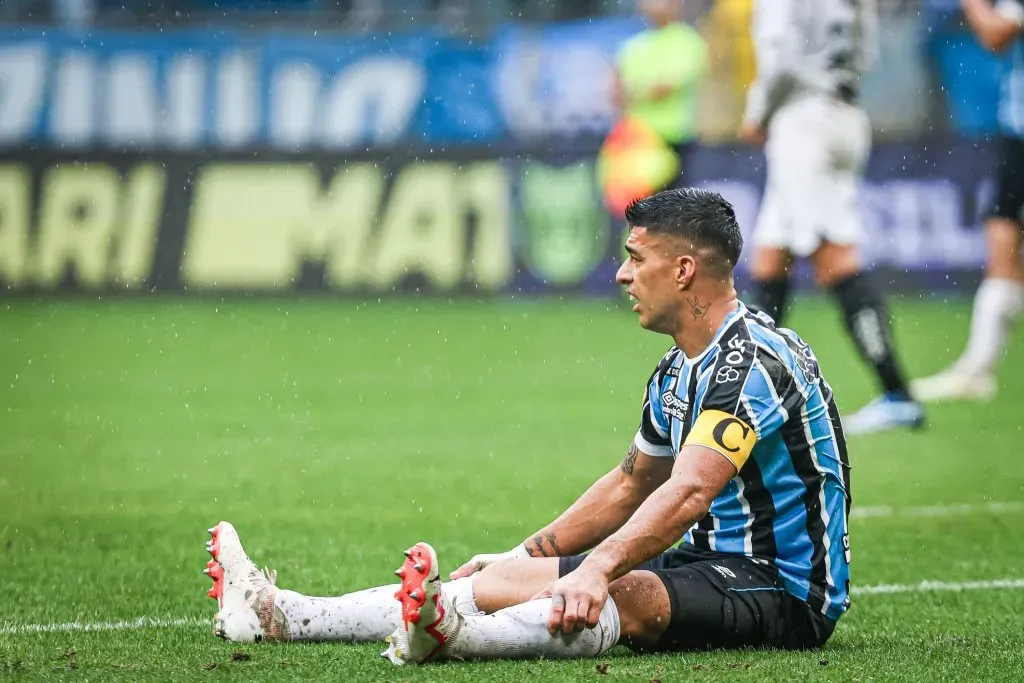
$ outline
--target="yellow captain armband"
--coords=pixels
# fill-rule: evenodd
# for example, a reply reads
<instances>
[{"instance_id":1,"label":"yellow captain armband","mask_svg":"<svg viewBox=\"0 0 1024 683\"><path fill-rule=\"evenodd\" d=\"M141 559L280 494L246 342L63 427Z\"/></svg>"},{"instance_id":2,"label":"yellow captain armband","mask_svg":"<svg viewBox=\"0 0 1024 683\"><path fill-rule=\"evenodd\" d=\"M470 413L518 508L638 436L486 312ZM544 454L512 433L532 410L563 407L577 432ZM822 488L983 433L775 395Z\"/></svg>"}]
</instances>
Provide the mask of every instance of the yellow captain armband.
<instances>
[{"instance_id":1,"label":"yellow captain armband","mask_svg":"<svg viewBox=\"0 0 1024 683\"><path fill-rule=\"evenodd\" d=\"M723 411L707 410L699 414L683 445L699 445L715 450L732 462L738 471L748 459L756 441L756 435L753 429L741 419Z\"/></svg>"}]
</instances>

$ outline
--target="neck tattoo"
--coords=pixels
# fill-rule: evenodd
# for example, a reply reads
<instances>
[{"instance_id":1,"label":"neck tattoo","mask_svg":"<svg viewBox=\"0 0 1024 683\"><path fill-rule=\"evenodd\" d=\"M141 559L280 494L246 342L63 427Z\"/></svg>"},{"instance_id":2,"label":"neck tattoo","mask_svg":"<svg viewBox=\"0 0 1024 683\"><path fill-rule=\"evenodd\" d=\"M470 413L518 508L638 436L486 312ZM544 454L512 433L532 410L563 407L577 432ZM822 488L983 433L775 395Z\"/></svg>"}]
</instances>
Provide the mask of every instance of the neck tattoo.
<instances>
[{"instance_id":1,"label":"neck tattoo","mask_svg":"<svg viewBox=\"0 0 1024 683\"><path fill-rule=\"evenodd\" d=\"M710 307L710 303L701 303L698 297L695 296L687 299L687 303L690 305L691 311L691 315L694 320L699 320L704 318Z\"/></svg>"}]
</instances>

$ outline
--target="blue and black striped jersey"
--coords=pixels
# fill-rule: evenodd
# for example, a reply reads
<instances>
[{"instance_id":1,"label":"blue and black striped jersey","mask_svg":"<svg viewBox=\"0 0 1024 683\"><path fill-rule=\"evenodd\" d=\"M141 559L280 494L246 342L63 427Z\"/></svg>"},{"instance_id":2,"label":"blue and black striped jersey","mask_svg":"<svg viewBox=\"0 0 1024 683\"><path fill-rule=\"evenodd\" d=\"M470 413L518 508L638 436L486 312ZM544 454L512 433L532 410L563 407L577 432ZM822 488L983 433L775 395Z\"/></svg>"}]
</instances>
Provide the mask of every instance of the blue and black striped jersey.
<instances>
[{"instance_id":1,"label":"blue and black striped jersey","mask_svg":"<svg viewBox=\"0 0 1024 683\"><path fill-rule=\"evenodd\" d=\"M777 567L784 589L835 620L849 607L848 511L851 502L849 464L840 418L830 388L810 347L791 330L776 327L769 316L751 311L741 303L722 325L707 350L691 359L673 345L650 378L644 397L641 424L634 443L648 455L676 457L688 442L711 446L738 465L738 473L711 504L709 514L688 531L682 541L710 551L741 554Z\"/></svg>"}]
</instances>

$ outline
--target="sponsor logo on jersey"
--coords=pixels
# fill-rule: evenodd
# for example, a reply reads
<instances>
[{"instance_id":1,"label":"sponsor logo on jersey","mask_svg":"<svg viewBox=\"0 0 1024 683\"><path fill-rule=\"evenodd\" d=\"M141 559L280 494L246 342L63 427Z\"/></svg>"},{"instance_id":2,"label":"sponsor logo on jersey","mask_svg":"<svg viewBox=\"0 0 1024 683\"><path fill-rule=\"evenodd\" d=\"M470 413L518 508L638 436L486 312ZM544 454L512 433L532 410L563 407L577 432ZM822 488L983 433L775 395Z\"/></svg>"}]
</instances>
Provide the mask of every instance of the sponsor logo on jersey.
<instances>
[{"instance_id":1,"label":"sponsor logo on jersey","mask_svg":"<svg viewBox=\"0 0 1024 683\"><path fill-rule=\"evenodd\" d=\"M680 398L671 391L665 391L662 395L663 412L682 421L686 421L690 405L687 399Z\"/></svg>"}]
</instances>

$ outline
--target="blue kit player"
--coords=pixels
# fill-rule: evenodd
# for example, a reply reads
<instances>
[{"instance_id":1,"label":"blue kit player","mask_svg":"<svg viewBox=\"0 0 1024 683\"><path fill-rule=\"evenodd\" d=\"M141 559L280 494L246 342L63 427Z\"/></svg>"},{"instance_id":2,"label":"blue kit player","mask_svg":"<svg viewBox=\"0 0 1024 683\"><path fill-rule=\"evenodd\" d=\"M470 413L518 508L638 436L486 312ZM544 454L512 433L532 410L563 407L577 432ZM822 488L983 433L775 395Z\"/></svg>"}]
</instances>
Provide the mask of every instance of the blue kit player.
<instances>
[{"instance_id":1,"label":"blue kit player","mask_svg":"<svg viewBox=\"0 0 1024 683\"><path fill-rule=\"evenodd\" d=\"M641 652L750 647L801 649L822 647L849 606L849 468L842 426L832 393L809 346L790 330L777 328L768 316L753 312L737 299L732 273L742 250L742 237L732 206L717 193L693 189L669 190L632 203L626 214L631 230L617 280L630 293L641 327L671 337L673 344L638 390L640 424L623 460L601 477L556 519L507 552L477 555L442 581L437 555L427 542L410 547L393 584L335 597L310 597L275 586L274 573L259 570L243 550L234 527L223 521L212 529L210 572L219 609L215 621L217 633L228 640L388 641L383 656L395 664L417 664L454 659L595 657L620 643ZM416 505L446 506L445 497L427 489L415 491Z\"/></svg>"}]
</instances>

